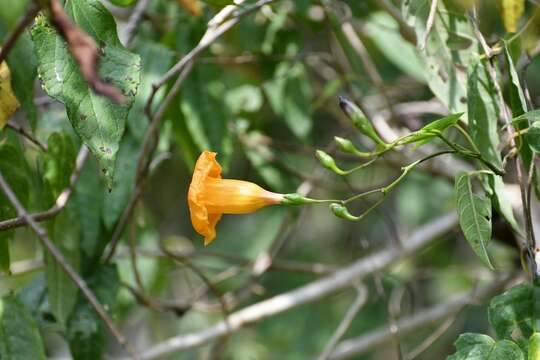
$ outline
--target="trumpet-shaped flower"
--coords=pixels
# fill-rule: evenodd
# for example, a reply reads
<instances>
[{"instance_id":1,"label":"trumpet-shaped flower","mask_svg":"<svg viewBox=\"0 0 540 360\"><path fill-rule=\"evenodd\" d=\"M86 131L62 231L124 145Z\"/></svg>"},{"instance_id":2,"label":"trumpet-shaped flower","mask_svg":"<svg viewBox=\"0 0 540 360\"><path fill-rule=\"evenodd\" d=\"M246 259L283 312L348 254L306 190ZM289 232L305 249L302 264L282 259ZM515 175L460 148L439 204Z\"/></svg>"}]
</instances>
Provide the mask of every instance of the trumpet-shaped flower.
<instances>
[{"instance_id":1,"label":"trumpet-shaped flower","mask_svg":"<svg viewBox=\"0 0 540 360\"><path fill-rule=\"evenodd\" d=\"M188 193L188 202L193 226L198 233L204 236L204 244L208 245L212 242L216 235L215 227L223 214L239 214L253 212L264 206L282 203L284 195L268 191L253 183L245 181L221 178L221 167L217 161L215 152L204 151L197 160Z\"/></svg>"}]
</instances>

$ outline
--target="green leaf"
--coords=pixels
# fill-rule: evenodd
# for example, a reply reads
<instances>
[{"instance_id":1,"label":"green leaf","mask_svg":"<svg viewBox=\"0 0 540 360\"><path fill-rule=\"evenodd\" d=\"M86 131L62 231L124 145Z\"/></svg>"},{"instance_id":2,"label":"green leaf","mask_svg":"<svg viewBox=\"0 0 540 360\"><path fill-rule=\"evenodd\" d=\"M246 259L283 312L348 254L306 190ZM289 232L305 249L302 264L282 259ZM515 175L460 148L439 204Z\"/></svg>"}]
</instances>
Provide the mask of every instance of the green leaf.
<instances>
[{"instance_id":1,"label":"green leaf","mask_svg":"<svg viewBox=\"0 0 540 360\"><path fill-rule=\"evenodd\" d=\"M471 178L469 174L465 173L457 176L455 184L455 190L456 202L460 226L466 239L474 251L484 264L493 270L487 251L487 246L491 238L491 203L489 199L474 194L472 187Z\"/></svg>"},{"instance_id":2,"label":"green leaf","mask_svg":"<svg viewBox=\"0 0 540 360\"><path fill-rule=\"evenodd\" d=\"M509 43L504 40L504 52L507 66L507 70L510 75L511 82L508 83L509 91L509 97L510 99L509 104L511 108L514 117L521 115L527 111L527 105L517 72L514 65L514 60L510 52Z\"/></svg>"},{"instance_id":3,"label":"green leaf","mask_svg":"<svg viewBox=\"0 0 540 360\"><path fill-rule=\"evenodd\" d=\"M25 31L19 38L10 52L6 60L11 71L11 81L13 90L23 109L32 128L35 128L37 117L37 109L34 103L34 82L37 76L37 60L35 54L33 41L32 43L29 33Z\"/></svg>"},{"instance_id":4,"label":"green leaf","mask_svg":"<svg viewBox=\"0 0 540 360\"><path fill-rule=\"evenodd\" d=\"M104 190L103 201L103 208L102 215L105 226L109 229L111 229L122 213L129 200L134 188L135 182L135 175L139 151L138 143L128 132L122 140L116 165L118 170L117 175L116 182L118 186L111 192Z\"/></svg>"},{"instance_id":5,"label":"green leaf","mask_svg":"<svg viewBox=\"0 0 540 360\"><path fill-rule=\"evenodd\" d=\"M310 108L312 96L312 92L304 65L300 63L293 63L283 62L278 65L273 80L265 84L264 89L272 109L277 115L283 117L290 130L300 139L305 139L311 131L312 123L310 112Z\"/></svg>"},{"instance_id":6,"label":"green leaf","mask_svg":"<svg viewBox=\"0 0 540 360\"><path fill-rule=\"evenodd\" d=\"M472 333L465 333L460 335L455 344L456 348L456 353L448 357L447 360L525 360L522 352L518 345L511 341L506 340L498 341L497 342L487 335Z\"/></svg>"},{"instance_id":7,"label":"green leaf","mask_svg":"<svg viewBox=\"0 0 540 360\"><path fill-rule=\"evenodd\" d=\"M456 113L448 116L434 121L424 126L423 128L408 135L399 141L400 144L408 144L416 142L420 142L419 146L420 146L426 143L431 139L437 136L437 134L443 131L447 128L451 126L456 124L459 120L463 113Z\"/></svg>"},{"instance_id":8,"label":"green leaf","mask_svg":"<svg viewBox=\"0 0 540 360\"><path fill-rule=\"evenodd\" d=\"M471 60L468 69L468 99L467 106L469 121L469 130L472 138L482 154L484 158L490 161L498 167L502 167L502 162L497 147L499 143L497 124L500 111L495 98L495 90L486 69L478 57Z\"/></svg>"},{"instance_id":9,"label":"green leaf","mask_svg":"<svg viewBox=\"0 0 540 360\"><path fill-rule=\"evenodd\" d=\"M276 156L268 146L264 145L264 141L261 140L264 135L257 131L241 132L243 149L249 161L270 188L280 192L286 192L293 188L292 182L290 176L286 176L270 161L276 158Z\"/></svg>"},{"instance_id":10,"label":"green leaf","mask_svg":"<svg viewBox=\"0 0 540 360\"><path fill-rule=\"evenodd\" d=\"M540 333L536 332L534 333L533 333L529 339L528 350L528 360L540 360Z\"/></svg>"},{"instance_id":11,"label":"green leaf","mask_svg":"<svg viewBox=\"0 0 540 360\"><path fill-rule=\"evenodd\" d=\"M467 91L465 79L462 75L463 69L469 62L469 57L475 52L476 42L473 29L464 11L450 2L439 2L436 16L424 49L419 51L428 85L437 98L445 104L452 113L466 111ZM403 16L407 23L414 28L419 42L425 37L427 19L429 14L430 2L421 0L402 1ZM463 39L470 39L470 46L465 48Z\"/></svg>"},{"instance_id":12,"label":"green leaf","mask_svg":"<svg viewBox=\"0 0 540 360\"><path fill-rule=\"evenodd\" d=\"M540 154L540 121L535 121L529 128L529 129L526 134L525 137L530 148L533 151L537 154Z\"/></svg>"},{"instance_id":13,"label":"green leaf","mask_svg":"<svg viewBox=\"0 0 540 360\"><path fill-rule=\"evenodd\" d=\"M19 149L12 145L5 143L0 145L0 169L7 183L10 185L20 202L26 207L29 199L29 183L24 168L25 161L24 156ZM9 240L13 237L14 231L10 230L0 232L0 270L5 271L9 271L10 261ZM9 219L17 216L17 212L13 207L2 191L0 191L0 219Z\"/></svg>"},{"instance_id":14,"label":"green leaf","mask_svg":"<svg viewBox=\"0 0 540 360\"><path fill-rule=\"evenodd\" d=\"M81 296L73 313L69 320L67 330L67 338L72 356L76 360L87 360L102 359L108 334L108 330L105 325L86 299ZM114 266L100 266L97 272L90 278L86 279L89 286L93 291L100 302L109 313L110 315L114 315L116 307L116 299L120 284L118 274Z\"/></svg>"},{"instance_id":15,"label":"green leaf","mask_svg":"<svg viewBox=\"0 0 540 360\"><path fill-rule=\"evenodd\" d=\"M36 324L29 311L19 300L12 296L8 296L0 299L0 359L19 360L36 359L34 360L46 359L43 343Z\"/></svg>"},{"instance_id":16,"label":"green leaf","mask_svg":"<svg viewBox=\"0 0 540 360\"><path fill-rule=\"evenodd\" d=\"M534 332L540 329L539 323L540 319L540 291L538 287L534 287L527 283L523 283L512 288L492 299L488 308L488 315L490 323L498 337L502 339L510 339L515 341L523 347Z\"/></svg>"},{"instance_id":17,"label":"green leaf","mask_svg":"<svg viewBox=\"0 0 540 360\"><path fill-rule=\"evenodd\" d=\"M512 227L512 228L519 233L520 229L518 224L514 216L513 211L511 204L506 195L504 191L505 187L504 182L502 177L497 175L490 175L488 178L489 191L491 192L491 197L493 205L495 208L505 219Z\"/></svg>"},{"instance_id":18,"label":"green leaf","mask_svg":"<svg viewBox=\"0 0 540 360\"><path fill-rule=\"evenodd\" d=\"M50 309L59 324L64 326L69 316L75 305L77 296L78 289L76 285L67 274L62 267L49 252L45 252L45 258L46 266L45 270L47 282L48 296ZM51 225L49 233L51 239L67 261L78 272L80 262L78 230L77 223L70 218L67 212L63 212L57 216Z\"/></svg>"},{"instance_id":19,"label":"green leaf","mask_svg":"<svg viewBox=\"0 0 540 360\"><path fill-rule=\"evenodd\" d=\"M129 113L127 122L129 131L140 143L144 139L149 121L144 109L147 101L152 91L152 84L164 73L169 69L173 59L174 53L164 46L158 43L143 41L137 43L134 51L141 57L141 79L138 91L133 105ZM153 111L160 104L165 93L166 87L161 87L154 96L153 107Z\"/></svg>"},{"instance_id":20,"label":"green leaf","mask_svg":"<svg viewBox=\"0 0 540 360\"><path fill-rule=\"evenodd\" d=\"M364 24L366 33L385 56L389 60L399 69L416 80L423 83L426 81L425 70L417 52L414 46L410 43L404 40L399 31L399 24L386 12L374 12Z\"/></svg>"},{"instance_id":21,"label":"green leaf","mask_svg":"<svg viewBox=\"0 0 540 360\"><path fill-rule=\"evenodd\" d=\"M244 112L249 113L253 113L259 111L263 103L263 96L261 91L258 87L248 84L244 84L228 90L226 94L225 100L227 105L232 113L237 114Z\"/></svg>"},{"instance_id":22,"label":"green leaf","mask_svg":"<svg viewBox=\"0 0 540 360\"><path fill-rule=\"evenodd\" d=\"M74 22L92 36L101 47L101 55L99 73L103 78L121 90L125 97L125 104L119 105L105 97L95 94L81 75L76 62L70 54L66 44L44 17L39 17L32 31L39 65L38 72L44 88L48 94L66 105L68 117L76 132L97 158L109 188L113 186L114 167L116 156L128 113L136 93L140 75L140 58L127 50L120 44L116 32L116 22L99 0L71 0L66 3L66 11L73 18Z\"/></svg>"},{"instance_id":23,"label":"green leaf","mask_svg":"<svg viewBox=\"0 0 540 360\"><path fill-rule=\"evenodd\" d=\"M47 181L52 191L55 198L66 188L69 186L70 180L70 176L75 168L76 154L75 146L69 134L65 133L57 133L55 132L49 136L48 143L48 151L43 155L44 161L44 177Z\"/></svg>"},{"instance_id":24,"label":"green leaf","mask_svg":"<svg viewBox=\"0 0 540 360\"><path fill-rule=\"evenodd\" d=\"M101 236L101 214L103 206L103 196L104 186L99 176L95 162L88 161L81 173L71 200L68 204L68 210L72 217L78 219L82 234L80 248L85 257L91 259L98 257L107 240Z\"/></svg>"},{"instance_id":25,"label":"green leaf","mask_svg":"<svg viewBox=\"0 0 540 360\"><path fill-rule=\"evenodd\" d=\"M232 140L229 131L227 127L228 117L227 109L224 103L225 93L225 88L221 76L221 72L217 67L210 65L196 67L185 82L183 87L183 91L181 95L180 108L185 118L185 123L194 143L198 146L200 151L207 150L218 152L225 167L227 166L232 150Z\"/></svg>"}]
</instances>

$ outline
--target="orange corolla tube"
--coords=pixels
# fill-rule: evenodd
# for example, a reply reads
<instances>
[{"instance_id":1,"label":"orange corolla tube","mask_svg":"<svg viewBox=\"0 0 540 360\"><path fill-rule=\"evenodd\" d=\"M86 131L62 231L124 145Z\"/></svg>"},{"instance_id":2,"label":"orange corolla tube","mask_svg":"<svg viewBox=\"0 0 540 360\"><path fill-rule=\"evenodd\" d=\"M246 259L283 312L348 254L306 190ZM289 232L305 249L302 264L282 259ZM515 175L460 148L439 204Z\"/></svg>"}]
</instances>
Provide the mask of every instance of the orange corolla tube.
<instances>
[{"instance_id":1,"label":"orange corolla tube","mask_svg":"<svg viewBox=\"0 0 540 360\"><path fill-rule=\"evenodd\" d=\"M192 224L196 231L204 237L204 244L208 245L213 241L216 235L215 227L223 214L239 214L253 212L264 206L282 203L285 195L270 192L251 182L221 178L221 167L217 161L215 152L204 151L197 160L188 193L188 202Z\"/></svg>"}]
</instances>

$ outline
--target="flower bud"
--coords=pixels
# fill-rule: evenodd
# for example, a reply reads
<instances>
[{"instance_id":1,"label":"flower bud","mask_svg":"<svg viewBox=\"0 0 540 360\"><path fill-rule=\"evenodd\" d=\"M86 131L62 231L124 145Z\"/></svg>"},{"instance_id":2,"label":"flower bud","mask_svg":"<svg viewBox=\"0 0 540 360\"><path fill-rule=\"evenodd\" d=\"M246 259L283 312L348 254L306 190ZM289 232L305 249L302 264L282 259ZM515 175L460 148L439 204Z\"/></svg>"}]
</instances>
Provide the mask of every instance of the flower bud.
<instances>
[{"instance_id":1,"label":"flower bud","mask_svg":"<svg viewBox=\"0 0 540 360\"><path fill-rule=\"evenodd\" d=\"M354 126L363 134L371 139L378 144L382 145L387 146L387 145L380 137L376 132L371 123L365 116L361 110L351 101L343 96L339 96L339 105L342 110L349 118L353 123Z\"/></svg>"},{"instance_id":2,"label":"flower bud","mask_svg":"<svg viewBox=\"0 0 540 360\"><path fill-rule=\"evenodd\" d=\"M322 200L313 199L305 197L297 193L291 193L289 194L285 194L283 197L283 201L282 199L281 204L286 205L300 205L311 204L320 203L321 201Z\"/></svg>"},{"instance_id":3,"label":"flower bud","mask_svg":"<svg viewBox=\"0 0 540 360\"><path fill-rule=\"evenodd\" d=\"M316 156L324 167L334 172L339 175L344 175L347 173L346 172L340 169L336 164L334 159L329 155L323 151L321 150L317 150L316 152Z\"/></svg>"},{"instance_id":4,"label":"flower bud","mask_svg":"<svg viewBox=\"0 0 540 360\"><path fill-rule=\"evenodd\" d=\"M352 215L344 205L337 203L333 203L329 206L334 215L340 218L351 221L355 221L358 220L358 217Z\"/></svg>"}]
</instances>

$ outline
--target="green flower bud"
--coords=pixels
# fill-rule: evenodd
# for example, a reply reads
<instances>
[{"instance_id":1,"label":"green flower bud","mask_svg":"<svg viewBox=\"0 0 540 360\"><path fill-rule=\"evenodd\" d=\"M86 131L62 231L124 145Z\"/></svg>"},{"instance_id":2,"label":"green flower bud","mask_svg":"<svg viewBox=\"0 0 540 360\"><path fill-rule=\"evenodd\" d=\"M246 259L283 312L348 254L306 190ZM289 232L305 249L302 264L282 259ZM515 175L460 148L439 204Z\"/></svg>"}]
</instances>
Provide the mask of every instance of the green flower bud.
<instances>
[{"instance_id":1,"label":"green flower bud","mask_svg":"<svg viewBox=\"0 0 540 360\"><path fill-rule=\"evenodd\" d=\"M380 137L376 132L371 123L365 116L361 110L351 101L343 96L339 96L339 104L342 110L349 118L353 123L353 124L361 133L370 138L378 144L382 145L387 146L387 145Z\"/></svg>"},{"instance_id":2,"label":"green flower bud","mask_svg":"<svg viewBox=\"0 0 540 360\"><path fill-rule=\"evenodd\" d=\"M346 172L340 169L336 164L333 158L322 150L317 150L316 152L316 156L324 167L340 175L344 175L347 173Z\"/></svg>"},{"instance_id":3,"label":"green flower bud","mask_svg":"<svg viewBox=\"0 0 540 360\"><path fill-rule=\"evenodd\" d=\"M288 205L298 205L313 204L323 202L325 202L320 200L308 198L301 195L297 193L292 193L288 194L285 194L282 201L281 200L281 204Z\"/></svg>"},{"instance_id":4,"label":"green flower bud","mask_svg":"<svg viewBox=\"0 0 540 360\"><path fill-rule=\"evenodd\" d=\"M340 218L351 221L355 221L359 219L359 218L351 214L345 206L341 204L335 203L333 203L329 206L334 215Z\"/></svg>"},{"instance_id":5,"label":"green flower bud","mask_svg":"<svg viewBox=\"0 0 540 360\"><path fill-rule=\"evenodd\" d=\"M347 139L339 137L335 136L337 137L333 137L338 144L340 148L343 152L354 154L358 151L351 141Z\"/></svg>"}]
</instances>

